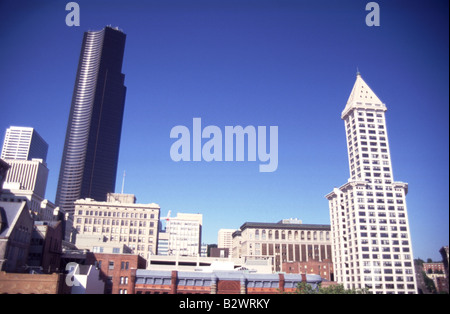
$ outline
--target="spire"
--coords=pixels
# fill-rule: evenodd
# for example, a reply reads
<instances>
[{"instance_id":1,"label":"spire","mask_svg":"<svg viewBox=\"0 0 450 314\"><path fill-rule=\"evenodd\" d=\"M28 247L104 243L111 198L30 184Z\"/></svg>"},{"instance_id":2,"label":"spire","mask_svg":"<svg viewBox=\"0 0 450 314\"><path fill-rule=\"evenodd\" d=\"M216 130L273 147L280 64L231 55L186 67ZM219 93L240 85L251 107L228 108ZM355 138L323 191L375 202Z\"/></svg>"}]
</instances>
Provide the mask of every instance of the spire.
<instances>
[{"instance_id":1,"label":"spire","mask_svg":"<svg viewBox=\"0 0 450 314\"><path fill-rule=\"evenodd\" d=\"M362 78L358 68L357 69L356 80L344 110L341 116L342 118L354 108L359 107L370 109L380 109L384 111L387 109L384 104L367 84Z\"/></svg>"}]
</instances>

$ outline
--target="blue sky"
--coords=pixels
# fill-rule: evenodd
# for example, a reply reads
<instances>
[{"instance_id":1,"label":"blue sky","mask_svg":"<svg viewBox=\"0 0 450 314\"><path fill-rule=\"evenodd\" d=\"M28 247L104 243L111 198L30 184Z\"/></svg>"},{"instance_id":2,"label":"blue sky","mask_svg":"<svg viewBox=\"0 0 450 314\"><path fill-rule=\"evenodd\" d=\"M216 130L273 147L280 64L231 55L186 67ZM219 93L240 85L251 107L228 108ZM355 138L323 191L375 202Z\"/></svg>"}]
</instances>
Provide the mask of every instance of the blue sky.
<instances>
[{"instance_id":1,"label":"blue sky","mask_svg":"<svg viewBox=\"0 0 450 314\"><path fill-rule=\"evenodd\" d=\"M64 139L83 32L102 29L105 25L119 26L127 35L123 70L127 92L116 191L120 193L123 172L127 171L124 192L135 194L140 203L159 203L164 217L168 210L203 214L203 238L205 243L216 243L219 228L239 228L245 221L276 222L284 218L297 217L305 223L329 224L329 210L325 194L346 182L349 176L344 124L340 116L354 83L357 66L365 80L387 107L387 125L395 180L410 183L407 201L414 256L439 260L439 247L448 245L449 197L449 66L448 1L377 1L380 7L380 27L368 27L365 23L367 1L302 1L231 1L118 1L80 0L80 27L68 27L65 23L67 1L18 1L2 0L0 6L0 129L3 134L10 125L33 126L49 144L48 165L50 171L46 197L54 201ZM193 117L201 117L202 125L231 126L278 126L278 169L271 173L258 172L259 162L173 162L170 157L170 130L177 125L184 125L191 129Z\"/></svg>"}]
</instances>

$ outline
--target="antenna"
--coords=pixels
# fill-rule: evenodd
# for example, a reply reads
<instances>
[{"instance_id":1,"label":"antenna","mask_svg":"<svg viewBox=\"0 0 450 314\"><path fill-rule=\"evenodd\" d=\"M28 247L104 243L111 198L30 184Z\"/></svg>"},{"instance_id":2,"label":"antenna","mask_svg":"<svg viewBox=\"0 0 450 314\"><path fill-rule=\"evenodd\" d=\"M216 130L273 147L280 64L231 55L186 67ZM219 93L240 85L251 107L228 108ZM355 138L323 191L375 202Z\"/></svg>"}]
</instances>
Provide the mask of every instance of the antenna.
<instances>
[{"instance_id":1,"label":"antenna","mask_svg":"<svg viewBox=\"0 0 450 314\"><path fill-rule=\"evenodd\" d=\"M124 169L122 184L121 194L125 193L124 192L124 188L125 180L126 173Z\"/></svg>"}]
</instances>

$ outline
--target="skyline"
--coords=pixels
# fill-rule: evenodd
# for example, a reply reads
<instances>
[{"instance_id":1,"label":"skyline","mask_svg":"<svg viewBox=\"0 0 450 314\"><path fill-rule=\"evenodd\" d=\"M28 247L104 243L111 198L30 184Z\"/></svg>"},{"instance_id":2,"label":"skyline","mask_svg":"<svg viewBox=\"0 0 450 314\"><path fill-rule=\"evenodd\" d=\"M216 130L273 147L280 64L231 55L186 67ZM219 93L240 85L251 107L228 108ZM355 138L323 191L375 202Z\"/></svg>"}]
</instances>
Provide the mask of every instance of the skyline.
<instances>
[{"instance_id":1,"label":"skyline","mask_svg":"<svg viewBox=\"0 0 450 314\"><path fill-rule=\"evenodd\" d=\"M127 92L115 192L122 190L122 172L126 171L124 193L136 194L138 203L158 203L161 207L161 216L168 212L203 213L203 241L216 244L218 229L238 228L246 222L276 222L285 218L298 218L307 224L329 224L329 209L325 195L349 178L344 122L340 118L355 79L357 67L366 82L388 107L386 118L395 180L409 183L407 201L414 257L439 259L439 248L448 243L448 3L437 1L379 1L381 16L379 28L365 25L365 1L235 1L150 1L146 2L100 1L79 1L81 16L79 28L65 26L65 3L54 1L37 4L30 1L5 1L0 4L2 42L6 48L1 51L0 95L2 140L8 126L29 126L35 128L49 145L47 164L50 171L46 197L54 202L65 132L83 32L90 30L100 30L106 25L118 26L127 36L123 68ZM174 162L170 157L170 130L177 125L192 125L192 118L201 118L204 125L278 126L278 169L270 174L258 172L259 162Z\"/></svg>"}]
</instances>

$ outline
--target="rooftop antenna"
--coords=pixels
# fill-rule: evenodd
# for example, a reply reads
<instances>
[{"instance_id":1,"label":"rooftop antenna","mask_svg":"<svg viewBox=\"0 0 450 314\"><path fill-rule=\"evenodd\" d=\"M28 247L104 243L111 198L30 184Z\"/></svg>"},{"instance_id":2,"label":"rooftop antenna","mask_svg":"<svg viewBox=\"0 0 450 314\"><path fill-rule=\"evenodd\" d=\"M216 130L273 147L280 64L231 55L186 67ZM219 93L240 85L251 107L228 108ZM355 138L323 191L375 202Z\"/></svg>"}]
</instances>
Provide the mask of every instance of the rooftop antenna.
<instances>
[{"instance_id":1,"label":"rooftop antenna","mask_svg":"<svg viewBox=\"0 0 450 314\"><path fill-rule=\"evenodd\" d=\"M356 72L357 76L360 76L361 75L358 67L357 68L357 74Z\"/></svg>"},{"instance_id":2,"label":"rooftop antenna","mask_svg":"<svg viewBox=\"0 0 450 314\"><path fill-rule=\"evenodd\" d=\"M121 194L125 193L124 192L124 186L126 173L124 169L122 184Z\"/></svg>"}]
</instances>

